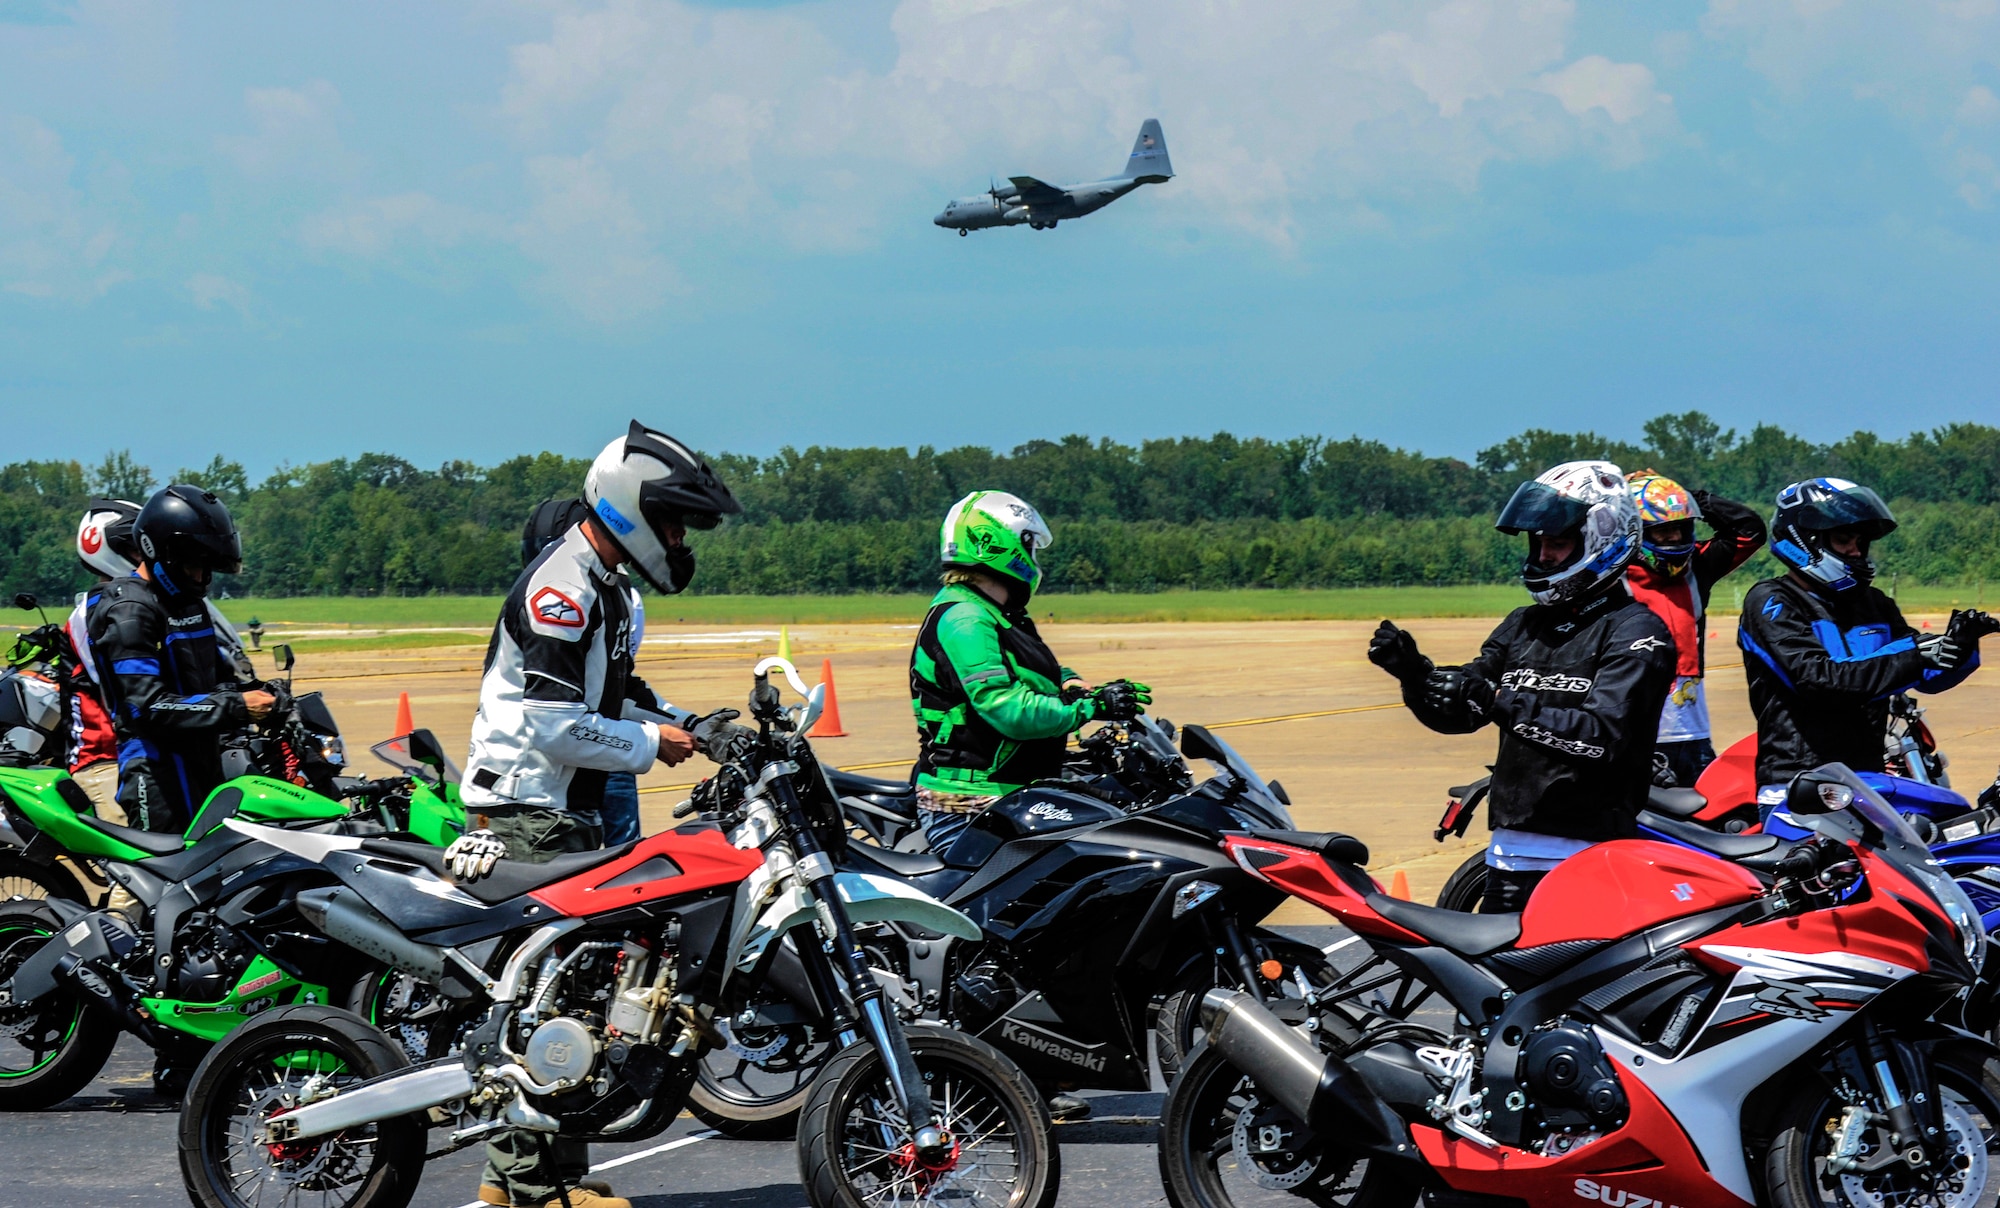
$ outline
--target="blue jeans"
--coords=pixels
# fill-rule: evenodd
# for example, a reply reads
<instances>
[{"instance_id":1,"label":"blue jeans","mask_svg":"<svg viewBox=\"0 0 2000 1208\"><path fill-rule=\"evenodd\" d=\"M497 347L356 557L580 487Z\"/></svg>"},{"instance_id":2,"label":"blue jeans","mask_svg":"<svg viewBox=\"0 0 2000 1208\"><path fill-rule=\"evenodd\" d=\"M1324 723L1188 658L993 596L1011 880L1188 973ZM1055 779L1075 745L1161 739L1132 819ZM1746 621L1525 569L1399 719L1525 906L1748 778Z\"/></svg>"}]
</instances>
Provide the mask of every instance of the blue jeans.
<instances>
[{"instance_id":1,"label":"blue jeans","mask_svg":"<svg viewBox=\"0 0 2000 1208\"><path fill-rule=\"evenodd\" d=\"M601 814L605 846L614 847L637 840L641 835L638 792L634 773L614 773L607 774L602 801Z\"/></svg>"}]
</instances>

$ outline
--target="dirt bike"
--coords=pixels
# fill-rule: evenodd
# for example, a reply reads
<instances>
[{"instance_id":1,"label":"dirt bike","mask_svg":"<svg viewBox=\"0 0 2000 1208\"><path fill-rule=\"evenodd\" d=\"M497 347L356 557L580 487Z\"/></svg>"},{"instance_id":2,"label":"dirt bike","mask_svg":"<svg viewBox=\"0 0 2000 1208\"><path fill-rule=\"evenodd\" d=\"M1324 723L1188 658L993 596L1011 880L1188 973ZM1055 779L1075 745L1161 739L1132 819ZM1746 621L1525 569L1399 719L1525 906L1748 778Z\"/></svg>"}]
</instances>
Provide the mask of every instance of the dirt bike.
<instances>
[{"instance_id":1,"label":"dirt bike","mask_svg":"<svg viewBox=\"0 0 2000 1208\"><path fill-rule=\"evenodd\" d=\"M1519 915L1470 915L1391 899L1360 868L1366 848L1341 834L1298 845L1248 835L1227 840L1232 858L1344 923L1414 989L1396 994L1400 1010L1347 989L1321 1000L1315 1028L1290 1028L1243 994L1218 990L1205 998L1209 1037L1172 1087L1163 1113L1159 1164L1175 1208L1224 1208L1272 1196L1400 1208L1425 1193L1434 1202L1505 1202L1799 1208L1920 1202L1962 1208L1991 1202L2000 1113L2000 1068L1986 1039L1937 1021L1974 990L1989 943L1975 911L1899 815L1850 770L1829 764L1792 782L1789 806L1816 834L1789 854L1771 884L1735 865L1685 848L1636 839L1602 843L1556 867ZM1410 1005L1432 995L1444 1009L1425 1014Z\"/></svg>"},{"instance_id":2,"label":"dirt bike","mask_svg":"<svg viewBox=\"0 0 2000 1208\"><path fill-rule=\"evenodd\" d=\"M872 969L905 1021L938 1020L986 1040L1011 1056L1044 1088L1146 1090L1150 1085L1148 1032L1162 1072L1170 1079L1201 1033L1195 1008L1203 992L1216 985L1245 987L1283 1013L1299 1009L1305 987L1327 984L1335 975L1323 951L1259 926L1281 898L1221 855L1222 832L1289 825L1286 807L1233 750L1197 725L1186 728L1185 751L1214 764L1217 773L1197 788L1167 726L1151 719L1101 728L1084 737L1066 779L1029 786L984 810L944 853L889 850L862 842L848 844L841 869L904 882L963 911L981 927L971 940L904 923L864 928L859 937ZM703 1121L731 1135L762 1138L791 1136L818 1065L827 1059L819 1025L790 1000L774 998L728 1028L729 1046L705 1057L689 1106Z\"/></svg>"},{"instance_id":3,"label":"dirt bike","mask_svg":"<svg viewBox=\"0 0 2000 1208\"><path fill-rule=\"evenodd\" d=\"M831 1008L838 1052L815 1082L797 1144L808 1200L816 1206L892 1203L1041 1208L1055 1197L1059 1162L1046 1110L1018 1069L986 1044L938 1027L903 1027L864 960L855 929L876 922L906 920L942 933L977 934L965 916L902 884L835 871L831 847L846 837L838 806L804 735L818 715L821 690L807 691L788 662L760 662L748 710L760 729L754 749L704 782L693 801L707 819L612 850L567 855L539 864L502 860L483 880L453 883L438 848L387 839L285 831L227 823L331 872L339 887L301 893L299 907L329 937L420 975L477 1016L458 1053L414 1066L388 1035L348 1012L301 1006L266 1013L217 1044L195 1073L179 1126L181 1166L192 1201L213 1208L302 1203L372 1208L406 1204L419 1180L432 1111L452 1121L452 1146L508 1128L593 1140L638 1140L660 1132L679 1114L703 1050L725 1043L718 1025L738 1017L769 977L788 934L808 993ZM765 676L777 668L808 701L787 711Z\"/></svg>"},{"instance_id":4,"label":"dirt bike","mask_svg":"<svg viewBox=\"0 0 2000 1208\"><path fill-rule=\"evenodd\" d=\"M64 794L81 795L61 772L41 771L48 782L31 794L17 783L4 786L9 826L33 848L46 840L86 854L132 895L134 908L95 911L66 897L0 902L0 1111L39 1110L68 1099L99 1073L120 1031L129 1031L156 1049L162 1070L190 1070L208 1045L260 1012L291 1003L348 1003L401 1030L406 1044L432 1026L433 995L352 951L332 946L296 914L297 895L313 883L318 870L225 828L232 819L356 832L416 831L442 842L464 828L454 787L420 763L417 771L379 780L339 778L346 803L276 779L245 775L216 789L184 836L108 827ZM389 742L427 752L436 745L426 731Z\"/></svg>"}]
</instances>

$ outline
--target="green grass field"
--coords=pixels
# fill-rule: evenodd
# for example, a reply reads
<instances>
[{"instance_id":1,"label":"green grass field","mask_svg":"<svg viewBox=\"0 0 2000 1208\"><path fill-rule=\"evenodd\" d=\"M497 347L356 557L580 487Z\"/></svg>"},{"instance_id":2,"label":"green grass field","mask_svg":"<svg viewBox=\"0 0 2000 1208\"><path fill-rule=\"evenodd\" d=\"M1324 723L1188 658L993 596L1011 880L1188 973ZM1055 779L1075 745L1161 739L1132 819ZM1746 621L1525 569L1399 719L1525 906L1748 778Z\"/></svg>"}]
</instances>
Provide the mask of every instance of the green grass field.
<instances>
[{"instance_id":1,"label":"green grass field","mask_svg":"<svg viewBox=\"0 0 2000 1208\"><path fill-rule=\"evenodd\" d=\"M1305 590L1189 590L1152 593L1049 594L1035 601L1036 618L1073 623L1193 622L1500 616L1528 601L1522 589L1504 584ZM369 649L481 644L501 605L498 597L435 596L398 598L362 597L237 598L224 602L224 612L242 629L253 616L265 623L265 642L292 641L300 648ZM648 619L661 624L734 625L912 623L921 617L929 596L914 594L827 596L685 596L648 599ZM1983 585L1900 588L1900 604L1909 613L1945 613L1956 607L1984 607L1987 592ZM1721 615L1735 612L1737 586L1728 583L1717 591L1710 610ZM341 635L328 630L402 630L408 632Z\"/></svg>"}]
</instances>

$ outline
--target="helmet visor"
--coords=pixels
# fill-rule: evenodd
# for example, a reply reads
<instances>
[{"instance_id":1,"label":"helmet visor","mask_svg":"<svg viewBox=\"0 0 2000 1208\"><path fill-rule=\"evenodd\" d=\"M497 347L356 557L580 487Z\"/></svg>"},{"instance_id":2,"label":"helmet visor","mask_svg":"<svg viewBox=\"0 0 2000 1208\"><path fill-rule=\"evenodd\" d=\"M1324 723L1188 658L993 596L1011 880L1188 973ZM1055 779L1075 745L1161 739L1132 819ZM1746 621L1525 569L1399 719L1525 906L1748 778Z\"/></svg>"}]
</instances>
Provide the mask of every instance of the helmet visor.
<instances>
[{"instance_id":1,"label":"helmet visor","mask_svg":"<svg viewBox=\"0 0 2000 1208\"><path fill-rule=\"evenodd\" d=\"M1497 530L1510 534L1531 533L1557 534L1580 528L1591 507L1588 502L1564 496L1547 484L1532 481L1520 485L1502 510L1495 524Z\"/></svg>"},{"instance_id":2,"label":"helmet visor","mask_svg":"<svg viewBox=\"0 0 2000 1208\"><path fill-rule=\"evenodd\" d=\"M1868 538L1880 538L1898 526L1889 508L1873 489L1853 485L1838 491L1824 490L1812 491L1797 513L1795 522L1800 529L1822 532L1840 528L1855 528Z\"/></svg>"}]
</instances>

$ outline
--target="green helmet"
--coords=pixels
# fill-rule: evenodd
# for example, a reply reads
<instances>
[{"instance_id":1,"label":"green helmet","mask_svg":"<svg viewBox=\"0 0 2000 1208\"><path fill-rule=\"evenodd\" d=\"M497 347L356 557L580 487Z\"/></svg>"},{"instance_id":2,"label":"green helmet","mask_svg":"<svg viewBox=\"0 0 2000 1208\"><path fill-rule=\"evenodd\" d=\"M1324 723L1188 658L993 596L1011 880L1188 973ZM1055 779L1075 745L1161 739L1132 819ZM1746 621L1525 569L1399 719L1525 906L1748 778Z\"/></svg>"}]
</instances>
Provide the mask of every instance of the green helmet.
<instances>
[{"instance_id":1,"label":"green helmet","mask_svg":"<svg viewBox=\"0 0 2000 1208\"><path fill-rule=\"evenodd\" d=\"M996 491L974 491L952 506L941 527L941 562L952 567L984 567L1024 583L1031 593L1040 581L1041 571L1035 559L1039 552L1052 546L1052 532L1033 507L1012 494Z\"/></svg>"}]
</instances>

